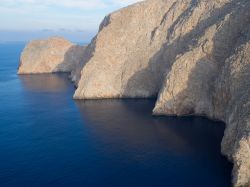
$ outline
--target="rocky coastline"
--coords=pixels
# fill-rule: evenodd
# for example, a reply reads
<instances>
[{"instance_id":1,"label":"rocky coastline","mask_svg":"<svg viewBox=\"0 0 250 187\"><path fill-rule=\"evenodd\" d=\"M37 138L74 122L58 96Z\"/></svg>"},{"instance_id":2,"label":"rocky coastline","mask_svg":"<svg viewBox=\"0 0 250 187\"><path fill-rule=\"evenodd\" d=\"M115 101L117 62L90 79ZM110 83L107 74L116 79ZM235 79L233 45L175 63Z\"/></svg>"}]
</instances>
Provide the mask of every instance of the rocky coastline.
<instances>
[{"instance_id":1,"label":"rocky coastline","mask_svg":"<svg viewBox=\"0 0 250 187\"><path fill-rule=\"evenodd\" d=\"M44 40L30 42L22 52L18 74L66 72L71 73L71 78L77 87L73 99L141 98L157 97L157 101L153 111L153 115L204 115L212 119L220 120L226 123L226 127L221 147L222 153L234 164L232 184L236 187L250 187L250 181L250 10L250 0L175 0L171 1L161 0L147 0L117 11L106 16L101 24L97 35L87 47L75 45L61 38L51 38Z\"/></svg>"}]
</instances>

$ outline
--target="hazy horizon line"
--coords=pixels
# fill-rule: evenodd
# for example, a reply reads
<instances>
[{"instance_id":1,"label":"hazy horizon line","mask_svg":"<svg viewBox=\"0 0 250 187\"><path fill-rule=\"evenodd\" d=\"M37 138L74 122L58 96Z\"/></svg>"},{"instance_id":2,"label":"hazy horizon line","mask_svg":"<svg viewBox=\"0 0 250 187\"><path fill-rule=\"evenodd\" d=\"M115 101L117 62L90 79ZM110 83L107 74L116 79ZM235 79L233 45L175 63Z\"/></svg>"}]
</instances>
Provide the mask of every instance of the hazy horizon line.
<instances>
[{"instance_id":1,"label":"hazy horizon line","mask_svg":"<svg viewBox=\"0 0 250 187\"><path fill-rule=\"evenodd\" d=\"M24 30L14 30L0 29L0 42L27 42L31 40L40 39L45 39L50 37L57 36L62 37L72 42L77 42L89 43L93 37L97 34L97 30L90 30L92 29L86 30L62 29L40 29L28 30L30 29Z\"/></svg>"}]
</instances>

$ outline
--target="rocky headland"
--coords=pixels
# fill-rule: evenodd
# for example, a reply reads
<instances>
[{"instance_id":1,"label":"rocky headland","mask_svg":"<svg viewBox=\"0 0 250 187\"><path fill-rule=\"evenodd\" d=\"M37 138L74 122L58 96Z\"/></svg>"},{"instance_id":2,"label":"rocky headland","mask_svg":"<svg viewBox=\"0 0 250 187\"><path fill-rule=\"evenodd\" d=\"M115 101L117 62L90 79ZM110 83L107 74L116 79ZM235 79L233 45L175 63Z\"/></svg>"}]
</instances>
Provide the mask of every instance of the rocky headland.
<instances>
[{"instance_id":1,"label":"rocky headland","mask_svg":"<svg viewBox=\"0 0 250 187\"><path fill-rule=\"evenodd\" d=\"M18 70L18 74L33 74L44 73L65 72L71 72L77 68L84 60L82 55L85 51L85 47L83 46L76 45L60 37L53 37L43 40L34 40L27 44L21 55L19 68Z\"/></svg>"},{"instance_id":2,"label":"rocky headland","mask_svg":"<svg viewBox=\"0 0 250 187\"><path fill-rule=\"evenodd\" d=\"M133 98L139 98L158 97L157 102L153 111L153 115L204 115L212 119L220 120L226 122L226 128L221 147L222 152L234 164L233 173L233 184L237 187L250 187L250 10L250 0L175 0L171 1L163 0L146 0L115 12L105 17L96 36L88 46L72 52L69 58L65 58L73 45L62 39L51 39L43 41L34 41L27 45L22 55L19 69L19 73L71 72L71 77L78 87L74 95L75 99Z\"/></svg>"}]
</instances>

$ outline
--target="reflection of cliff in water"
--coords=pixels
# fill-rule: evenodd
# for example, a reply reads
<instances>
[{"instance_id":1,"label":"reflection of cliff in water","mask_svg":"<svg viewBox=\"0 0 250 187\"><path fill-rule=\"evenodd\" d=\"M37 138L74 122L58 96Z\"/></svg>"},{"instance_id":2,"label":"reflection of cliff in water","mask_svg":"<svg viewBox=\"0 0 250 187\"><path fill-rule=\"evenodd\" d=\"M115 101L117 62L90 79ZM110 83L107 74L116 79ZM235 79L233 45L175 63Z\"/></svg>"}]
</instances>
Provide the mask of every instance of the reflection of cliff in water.
<instances>
[{"instance_id":1,"label":"reflection of cliff in water","mask_svg":"<svg viewBox=\"0 0 250 187\"><path fill-rule=\"evenodd\" d=\"M91 100L89 101L76 101L78 107L82 115L83 120L87 121L85 124L92 134L93 132L96 138L98 138L101 142L115 146L114 151L117 149L122 149L133 148L136 150L143 150L144 156L154 154L155 150L169 154L177 154L182 156L187 155L203 154L212 157L216 157L220 156L220 143L223 135L224 125L220 123L211 121L203 118L191 117L182 118L170 117L153 117L151 113L154 106L154 100L99 100L97 101Z\"/></svg>"},{"instance_id":2,"label":"reflection of cliff in water","mask_svg":"<svg viewBox=\"0 0 250 187\"><path fill-rule=\"evenodd\" d=\"M19 75L19 79L20 79L22 84L26 89L30 91L43 92L60 92L68 89L70 85L70 81L67 81L68 74L64 73L59 73L57 74L45 74L27 75Z\"/></svg>"}]
</instances>

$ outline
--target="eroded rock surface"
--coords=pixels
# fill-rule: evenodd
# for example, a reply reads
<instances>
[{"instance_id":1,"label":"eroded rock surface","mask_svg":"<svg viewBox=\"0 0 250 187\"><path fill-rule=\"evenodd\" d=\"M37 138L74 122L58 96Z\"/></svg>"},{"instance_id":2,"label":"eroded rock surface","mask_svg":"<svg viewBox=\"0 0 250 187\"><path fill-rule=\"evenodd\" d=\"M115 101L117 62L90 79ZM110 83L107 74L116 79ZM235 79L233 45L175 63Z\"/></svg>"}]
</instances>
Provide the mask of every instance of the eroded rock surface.
<instances>
[{"instance_id":1,"label":"eroded rock surface","mask_svg":"<svg viewBox=\"0 0 250 187\"><path fill-rule=\"evenodd\" d=\"M179 17L183 10L187 8L189 3L186 1L179 2L169 1L170 2L156 0L158 1L147 1L128 7L109 15L105 18L100 26L99 32L92 42L93 50L92 56L88 61L86 65L83 69L79 85L74 97L78 99L103 98L144 97L156 96L160 88L167 63L164 63L164 59L160 60L161 57L155 57L156 53L160 50L166 39L166 29Z\"/></svg>"},{"instance_id":2,"label":"eroded rock surface","mask_svg":"<svg viewBox=\"0 0 250 187\"><path fill-rule=\"evenodd\" d=\"M226 62L222 70L221 74L216 82L214 97L214 116L217 117L224 118L227 125L224 137L222 143L222 153L230 157L228 158L233 161L234 165L234 183L240 186L250 186L250 31L249 27L248 35L248 39L246 43L241 44L241 46L237 48L234 54L226 60ZM217 116L219 114L224 116Z\"/></svg>"},{"instance_id":3,"label":"eroded rock surface","mask_svg":"<svg viewBox=\"0 0 250 187\"><path fill-rule=\"evenodd\" d=\"M222 152L234 163L233 182L235 186L250 186L250 114L249 110L250 92L250 71L249 66L250 60L249 41L250 19L250 0L177 0L173 1L159 0L147 0L108 15L101 24L99 32L92 42L86 65L82 69L79 86L74 95L75 99L124 98L139 98L159 96L154 111L154 115L205 115L210 118L224 121L227 125L222 144Z\"/></svg>"},{"instance_id":4,"label":"eroded rock surface","mask_svg":"<svg viewBox=\"0 0 250 187\"><path fill-rule=\"evenodd\" d=\"M58 37L53 37L45 40L36 40L32 41L27 45L22 53L20 60L20 65L18 71L19 74L44 73L61 72L71 72L83 62L83 55L85 48L81 46L75 45L68 41L62 38Z\"/></svg>"}]
</instances>

